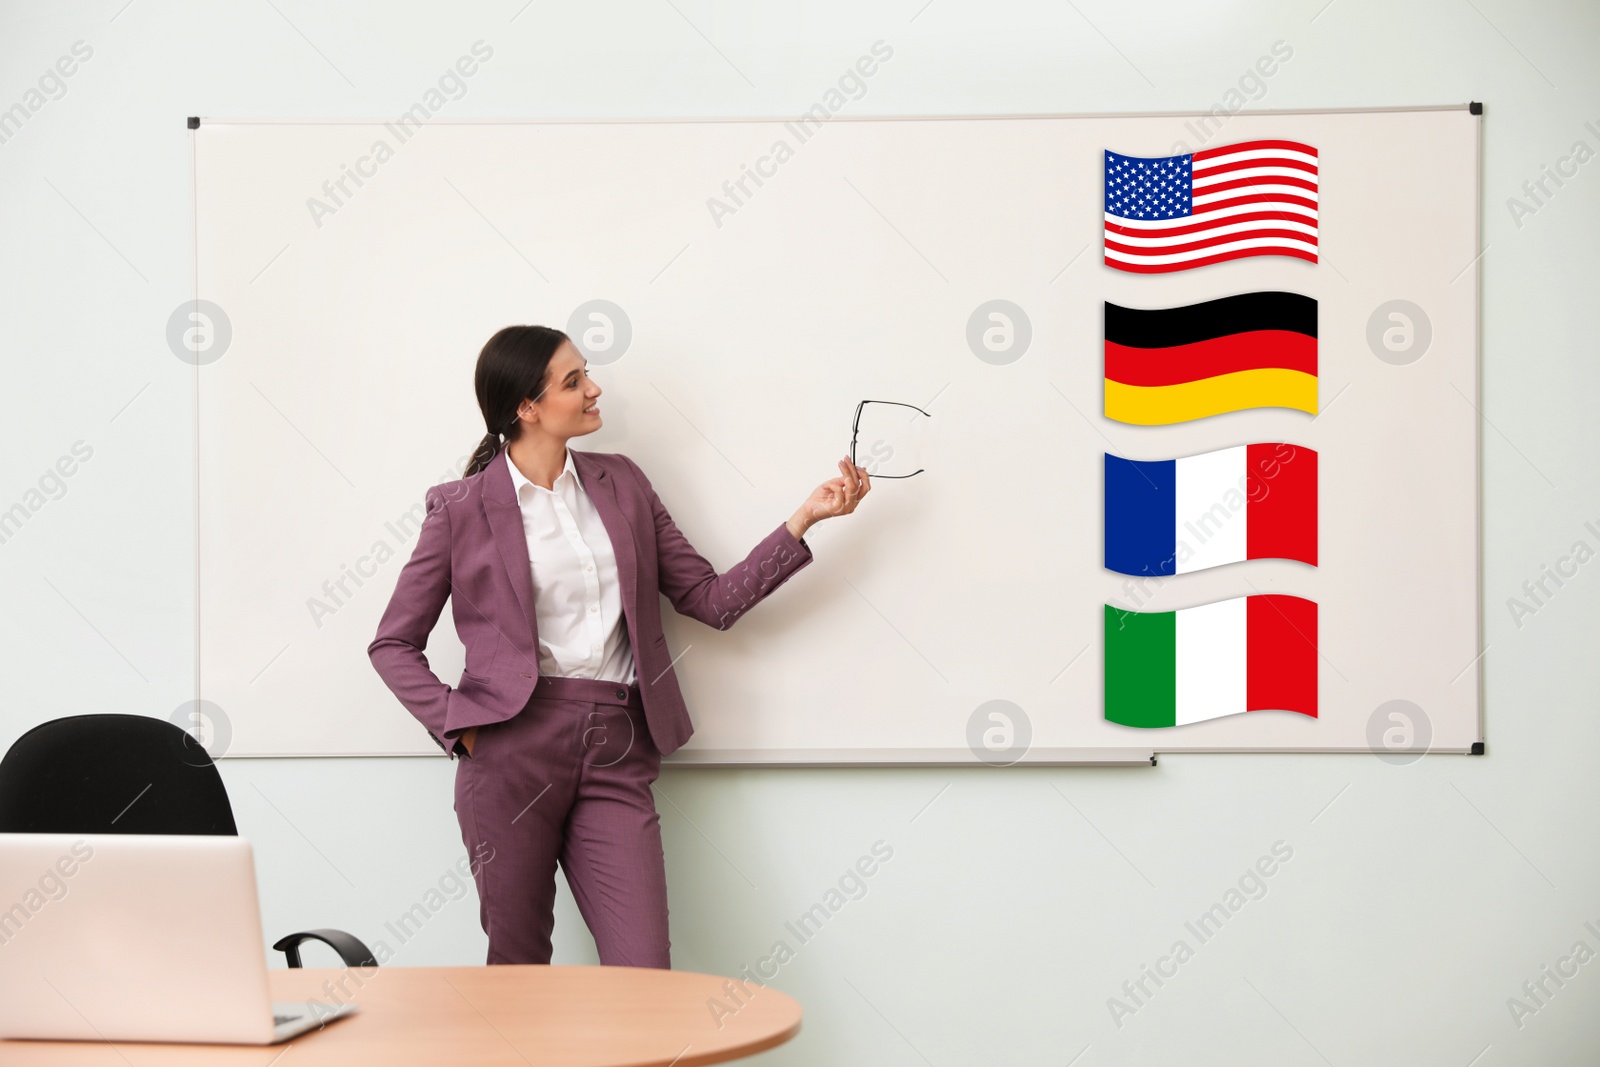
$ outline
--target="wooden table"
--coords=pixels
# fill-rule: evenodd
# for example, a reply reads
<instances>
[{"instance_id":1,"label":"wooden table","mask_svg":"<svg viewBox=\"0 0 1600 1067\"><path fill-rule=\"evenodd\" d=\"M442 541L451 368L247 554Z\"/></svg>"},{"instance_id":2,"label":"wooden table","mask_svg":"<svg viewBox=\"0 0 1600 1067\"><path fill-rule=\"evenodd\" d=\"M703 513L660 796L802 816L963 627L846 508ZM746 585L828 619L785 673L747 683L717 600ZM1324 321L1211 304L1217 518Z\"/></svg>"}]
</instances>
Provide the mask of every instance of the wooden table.
<instances>
[{"instance_id":1,"label":"wooden table","mask_svg":"<svg viewBox=\"0 0 1600 1067\"><path fill-rule=\"evenodd\" d=\"M623 1067L680 1067L725 1062L777 1046L797 1034L803 1015L798 1001L770 987L751 986L742 1006L716 1020L707 1002L714 999L734 1009L721 976L646 968L518 965L476 967L382 967L362 972L342 969L274 969L270 973L273 1000L303 1002L312 997L333 1003L323 983L343 981L361 1011L277 1046L242 1046L74 1042L0 1041L0 1062L9 1067L41 1064L106 1065L110 1067L230 1064L266 1065L283 1055L282 1067L322 1065L505 1065L509 1067Z\"/></svg>"}]
</instances>

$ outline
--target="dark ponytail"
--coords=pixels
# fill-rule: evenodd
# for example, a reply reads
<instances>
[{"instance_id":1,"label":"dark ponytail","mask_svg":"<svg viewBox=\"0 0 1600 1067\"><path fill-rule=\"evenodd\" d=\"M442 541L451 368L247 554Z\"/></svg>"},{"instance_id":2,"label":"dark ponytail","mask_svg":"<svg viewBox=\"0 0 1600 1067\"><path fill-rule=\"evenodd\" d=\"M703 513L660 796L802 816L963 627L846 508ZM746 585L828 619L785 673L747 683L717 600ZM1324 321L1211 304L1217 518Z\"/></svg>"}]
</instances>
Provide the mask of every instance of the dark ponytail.
<instances>
[{"instance_id":1,"label":"dark ponytail","mask_svg":"<svg viewBox=\"0 0 1600 1067\"><path fill-rule=\"evenodd\" d=\"M484 470L501 449L501 437L507 444L517 439L521 429L517 411L523 399L537 400L542 396L546 374L553 355L568 338L561 330L536 325L512 325L499 330L483 347L477 361L474 379L476 397L488 431L473 453L462 477L467 477Z\"/></svg>"}]
</instances>

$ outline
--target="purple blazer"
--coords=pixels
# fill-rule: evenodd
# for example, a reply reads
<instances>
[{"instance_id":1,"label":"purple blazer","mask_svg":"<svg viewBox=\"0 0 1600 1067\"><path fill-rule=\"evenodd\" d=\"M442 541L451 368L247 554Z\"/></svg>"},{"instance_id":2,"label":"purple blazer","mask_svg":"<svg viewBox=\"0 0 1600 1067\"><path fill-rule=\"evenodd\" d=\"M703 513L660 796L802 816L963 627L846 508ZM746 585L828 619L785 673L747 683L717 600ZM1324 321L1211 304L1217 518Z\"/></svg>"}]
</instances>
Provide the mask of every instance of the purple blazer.
<instances>
[{"instance_id":1,"label":"purple blazer","mask_svg":"<svg viewBox=\"0 0 1600 1067\"><path fill-rule=\"evenodd\" d=\"M484 471L428 489L425 516L412 556L403 568L367 654L384 682L453 759L459 736L469 728L512 719L530 699L538 676L538 644L531 568L521 512L502 448ZM678 530L643 471L626 455L579 451L571 447L576 472L610 535L617 562L625 618L650 735L663 756L679 748L693 732L663 632L659 594L664 592L678 612L723 631L814 558L809 548L781 523L739 563L720 576ZM455 629L465 648L465 666L457 687L446 686L430 669L423 651L446 600L452 600Z\"/></svg>"}]
</instances>

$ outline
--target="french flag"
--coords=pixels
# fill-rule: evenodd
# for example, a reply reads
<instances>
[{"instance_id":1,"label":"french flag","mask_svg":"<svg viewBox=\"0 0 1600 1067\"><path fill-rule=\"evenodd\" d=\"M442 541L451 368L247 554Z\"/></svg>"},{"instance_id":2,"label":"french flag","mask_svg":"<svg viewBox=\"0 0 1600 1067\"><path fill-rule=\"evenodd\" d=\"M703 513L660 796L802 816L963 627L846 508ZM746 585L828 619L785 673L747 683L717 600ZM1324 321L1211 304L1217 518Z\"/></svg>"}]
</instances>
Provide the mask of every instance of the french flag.
<instances>
[{"instance_id":1,"label":"french flag","mask_svg":"<svg viewBox=\"0 0 1600 1067\"><path fill-rule=\"evenodd\" d=\"M1256 443L1172 460L1140 461L1104 454L1104 559L1107 570L1138 576L1173 576L1246 560L1277 558L1317 565L1318 453L1310 448L1284 443Z\"/></svg>"}]
</instances>

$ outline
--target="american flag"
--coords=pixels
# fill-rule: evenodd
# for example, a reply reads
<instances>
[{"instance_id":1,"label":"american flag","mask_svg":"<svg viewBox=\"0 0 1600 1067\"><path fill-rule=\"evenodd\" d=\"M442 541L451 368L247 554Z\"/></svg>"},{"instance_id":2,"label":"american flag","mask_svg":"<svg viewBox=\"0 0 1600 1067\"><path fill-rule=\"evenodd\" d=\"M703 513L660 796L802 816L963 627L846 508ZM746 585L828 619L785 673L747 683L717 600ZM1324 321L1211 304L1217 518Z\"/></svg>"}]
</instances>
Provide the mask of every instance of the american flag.
<instances>
[{"instance_id":1,"label":"american flag","mask_svg":"<svg viewBox=\"0 0 1600 1067\"><path fill-rule=\"evenodd\" d=\"M1168 157L1131 157L1107 151L1105 158L1105 265L1139 274L1170 272L1248 256L1281 255L1317 262L1318 150L1302 143L1282 140L1255 140Z\"/></svg>"}]
</instances>

